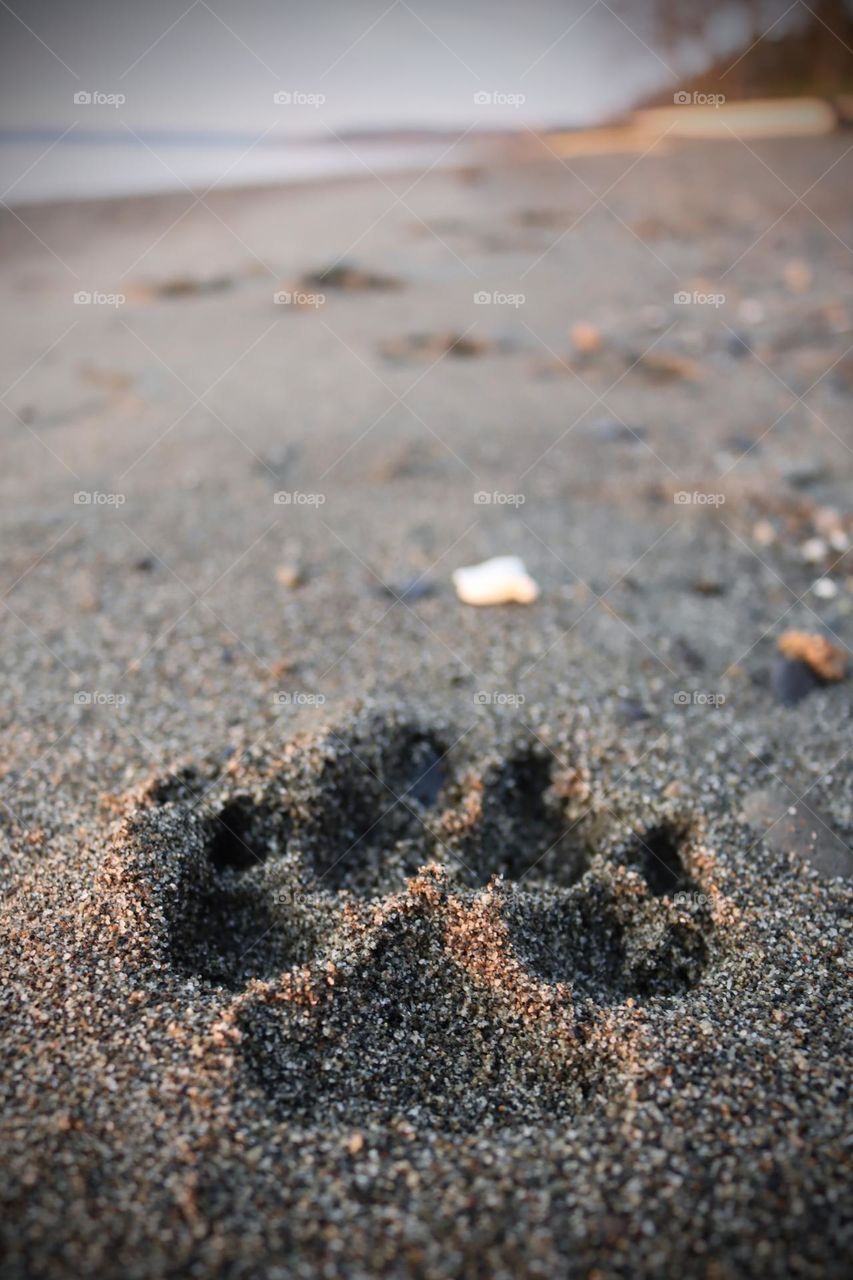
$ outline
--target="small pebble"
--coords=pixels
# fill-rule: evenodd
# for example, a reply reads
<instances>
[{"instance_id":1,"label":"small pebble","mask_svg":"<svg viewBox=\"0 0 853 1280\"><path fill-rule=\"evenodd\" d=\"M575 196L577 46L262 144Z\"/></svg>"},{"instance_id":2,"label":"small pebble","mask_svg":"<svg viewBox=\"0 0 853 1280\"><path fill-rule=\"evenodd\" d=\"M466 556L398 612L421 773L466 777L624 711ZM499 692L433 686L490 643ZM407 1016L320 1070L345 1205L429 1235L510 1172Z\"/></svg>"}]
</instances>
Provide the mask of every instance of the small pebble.
<instances>
[{"instance_id":1,"label":"small pebble","mask_svg":"<svg viewBox=\"0 0 853 1280\"><path fill-rule=\"evenodd\" d=\"M806 662L799 660L791 660L779 654L775 660L771 670L771 686L779 701L786 706L794 706L809 694L821 686L821 682L810 666Z\"/></svg>"},{"instance_id":2,"label":"small pebble","mask_svg":"<svg viewBox=\"0 0 853 1280\"><path fill-rule=\"evenodd\" d=\"M582 355L590 355L599 352L603 345L603 339L601 331L597 326L588 322L578 322L571 326L570 333L570 339L575 351Z\"/></svg>"},{"instance_id":3,"label":"small pebble","mask_svg":"<svg viewBox=\"0 0 853 1280\"><path fill-rule=\"evenodd\" d=\"M846 552L850 547L850 540L838 511L834 508L828 507L820 507L814 513L812 519L816 532L827 540L832 549L839 552Z\"/></svg>"},{"instance_id":4,"label":"small pebble","mask_svg":"<svg viewBox=\"0 0 853 1280\"><path fill-rule=\"evenodd\" d=\"M639 443L644 439L647 433L646 428L641 426L623 423L617 419L608 418L596 420L590 424L589 434L606 443Z\"/></svg>"},{"instance_id":5,"label":"small pebble","mask_svg":"<svg viewBox=\"0 0 853 1280\"><path fill-rule=\"evenodd\" d=\"M725 585L718 580L700 576L693 582L693 589L699 594L713 597L725 594Z\"/></svg>"},{"instance_id":6,"label":"small pebble","mask_svg":"<svg viewBox=\"0 0 853 1280\"><path fill-rule=\"evenodd\" d=\"M816 459L805 459L788 463L783 469L783 477L790 486L798 489L807 488L821 481L826 478L826 471L822 463Z\"/></svg>"},{"instance_id":7,"label":"small pebble","mask_svg":"<svg viewBox=\"0 0 853 1280\"><path fill-rule=\"evenodd\" d=\"M803 559L810 563L818 563L827 557L829 551L829 547L827 543L823 538L817 537L812 537L802 544L800 549Z\"/></svg>"},{"instance_id":8,"label":"small pebble","mask_svg":"<svg viewBox=\"0 0 853 1280\"><path fill-rule=\"evenodd\" d=\"M422 576L414 577L401 582L384 584L381 589L382 593L405 603L410 603L434 595L436 588L433 582Z\"/></svg>"},{"instance_id":9,"label":"small pebble","mask_svg":"<svg viewBox=\"0 0 853 1280\"><path fill-rule=\"evenodd\" d=\"M751 347L748 339L736 333L728 335L726 343L726 351L735 358L743 358L751 353Z\"/></svg>"},{"instance_id":10,"label":"small pebble","mask_svg":"<svg viewBox=\"0 0 853 1280\"><path fill-rule=\"evenodd\" d=\"M843 680L847 670L847 651L829 640L826 635L792 629L785 632L778 638L777 647L780 653L788 659L805 662L822 681L831 682Z\"/></svg>"},{"instance_id":11,"label":"small pebble","mask_svg":"<svg viewBox=\"0 0 853 1280\"><path fill-rule=\"evenodd\" d=\"M275 574L278 584L288 589L294 589L303 584L305 579L304 574L299 566L292 564L282 564L276 568Z\"/></svg>"},{"instance_id":12,"label":"small pebble","mask_svg":"<svg viewBox=\"0 0 853 1280\"><path fill-rule=\"evenodd\" d=\"M738 319L743 323L750 326L755 326L761 324L765 317L765 309L761 302L753 298L745 298L739 304L737 310Z\"/></svg>"},{"instance_id":13,"label":"small pebble","mask_svg":"<svg viewBox=\"0 0 853 1280\"><path fill-rule=\"evenodd\" d=\"M792 260L786 264L783 273L783 279L788 290L793 293L801 294L807 292L811 286L813 278L813 274L809 265L801 260Z\"/></svg>"},{"instance_id":14,"label":"small pebble","mask_svg":"<svg viewBox=\"0 0 853 1280\"><path fill-rule=\"evenodd\" d=\"M623 697L615 704L618 717L628 723L640 722L651 718L651 712L637 699L629 697Z\"/></svg>"}]
</instances>

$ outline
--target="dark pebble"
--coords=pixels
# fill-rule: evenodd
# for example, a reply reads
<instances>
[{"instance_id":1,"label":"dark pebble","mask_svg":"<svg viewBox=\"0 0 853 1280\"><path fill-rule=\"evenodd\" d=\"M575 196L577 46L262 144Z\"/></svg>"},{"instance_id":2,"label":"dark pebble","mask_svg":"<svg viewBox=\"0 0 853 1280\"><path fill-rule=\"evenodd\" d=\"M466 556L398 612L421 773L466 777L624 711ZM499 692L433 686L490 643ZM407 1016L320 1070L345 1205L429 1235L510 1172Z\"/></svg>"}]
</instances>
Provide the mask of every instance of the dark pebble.
<instances>
[{"instance_id":1,"label":"dark pebble","mask_svg":"<svg viewBox=\"0 0 853 1280\"><path fill-rule=\"evenodd\" d=\"M619 718L628 723L636 722L651 719L651 712L637 699L625 697L618 700L616 708Z\"/></svg>"},{"instance_id":2,"label":"dark pebble","mask_svg":"<svg viewBox=\"0 0 853 1280\"><path fill-rule=\"evenodd\" d=\"M638 425L623 423L616 419L600 419L591 423L588 430L589 435L605 443L638 443L644 439L647 433L646 428Z\"/></svg>"},{"instance_id":3,"label":"dark pebble","mask_svg":"<svg viewBox=\"0 0 853 1280\"><path fill-rule=\"evenodd\" d=\"M792 488L801 489L806 489L826 479L826 470L818 460L804 460L800 462L791 463L783 469L783 477Z\"/></svg>"},{"instance_id":4,"label":"dark pebble","mask_svg":"<svg viewBox=\"0 0 853 1280\"><path fill-rule=\"evenodd\" d=\"M397 599L404 603L410 603L433 595L436 589L434 583L422 577L418 577L398 583L383 584L381 590L384 595Z\"/></svg>"},{"instance_id":5,"label":"dark pebble","mask_svg":"<svg viewBox=\"0 0 853 1280\"><path fill-rule=\"evenodd\" d=\"M706 668L706 658L688 640L680 636L675 639L674 649L677 656L685 665L690 672L700 672Z\"/></svg>"},{"instance_id":6,"label":"dark pebble","mask_svg":"<svg viewBox=\"0 0 853 1280\"><path fill-rule=\"evenodd\" d=\"M731 334L726 341L726 349L730 355L736 358L743 358L751 353L751 347L747 339L738 334Z\"/></svg>"},{"instance_id":7,"label":"dark pebble","mask_svg":"<svg viewBox=\"0 0 853 1280\"><path fill-rule=\"evenodd\" d=\"M741 454L749 452L754 453L758 453L763 448L759 440L740 434L734 434L726 438L725 443L726 448L733 452Z\"/></svg>"},{"instance_id":8,"label":"dark pebble","mask_svg":"<svg viewBox=\"0 0 853 1280\"><path fill-rule=\"evenodd\" d=\"M693 590L699 594L712 597L720 596L724 594L726 589L724 584L717 580L703 577L699 577L693 583Z\"/></svg>"},{"instance_id":9,"label":"dark pebble","mask_svg":"<svg viewBox=\"0 0 853 1280\"><path fill-rule=\"evenodd\" d=\"M809 665L802 661L788 659L780 654L775 660L771 670L771 688L782 705L794 706L809 694L821 686L821 682Z\"/></svg>"}]
</instances>

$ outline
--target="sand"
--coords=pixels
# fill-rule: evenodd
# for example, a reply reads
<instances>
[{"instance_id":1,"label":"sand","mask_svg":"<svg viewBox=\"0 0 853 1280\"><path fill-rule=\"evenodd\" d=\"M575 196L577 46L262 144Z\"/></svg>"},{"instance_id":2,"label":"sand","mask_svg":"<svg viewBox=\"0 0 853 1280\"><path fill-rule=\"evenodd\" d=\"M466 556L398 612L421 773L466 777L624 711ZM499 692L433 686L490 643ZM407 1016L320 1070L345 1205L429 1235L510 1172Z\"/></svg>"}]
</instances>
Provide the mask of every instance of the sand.
<instances>
[{"instance_id":1,"label":"sand","mask_svg":"<svg viewBox=\"0 0 853 1280\"><path fill-rule=\"evenodd\" d=\"M791 1276L844 1275L853 1219L849 1191L851 679L827 684L786 707L773 677L784 630L820 632L849 653L852 566L841 536L851 529L849 141L843 135L816 141L679 145L646 157L529 158L453 172L280 189L24 209L5 217L3 550L2 1226L7 1276ZM455 598L451 571L498 554L520 554L542 591L535 604L473 610ZM323 292L307 278L341 258L397 287L329 288L323 303L274 303L274 292ZM601 334L579 355L567 335L579 324ZM801 548L833 530L819 564ZM77 290L127 299L74 303Z\"/></svg>"}]
</instances>

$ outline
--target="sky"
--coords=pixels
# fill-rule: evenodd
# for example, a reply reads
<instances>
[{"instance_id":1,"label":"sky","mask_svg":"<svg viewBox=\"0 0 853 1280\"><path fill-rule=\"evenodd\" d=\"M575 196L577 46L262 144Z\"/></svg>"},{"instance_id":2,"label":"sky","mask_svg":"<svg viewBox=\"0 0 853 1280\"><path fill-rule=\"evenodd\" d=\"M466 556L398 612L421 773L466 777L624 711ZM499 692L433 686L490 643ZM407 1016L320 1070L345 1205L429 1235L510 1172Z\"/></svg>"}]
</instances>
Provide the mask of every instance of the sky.
<instances>
[{"instance_id":1,"label":"sky","mask_svg":"<svg viewBox=\"0 0 853 1280\"><path fill-rule=\"evenodd\" d=\"M85 194L86 164L81 169L79 148L97 136L115 135L116 165L131 180L130 148L135 147L140 176L150 161L137 137L186 150L185 163L198 162L203 135L231 136L237 146L265 134L264 147L309 134L327 141L333 132L362 129L503 127L591 124L630 106L638 97L677 82L678 73L707 58L707 50L682 50L678 62L659 46L644 0L309 0L1 0L0 13L0 107L2 187L15 183L15 198L42 198L67 186L77 165L81 195ZM745 33L725 3L718 8L710 30L720 48L736 46ZM67 131L48 157L43 148ZM91 181L104 165L89 164Z\"/></svg>"},{"instance_id":2,"label":"sky","mask_svg":"<svg viewBox=\"0 0 853 1280\"><path fill-rule=\"evenodd\" d=\"M611 0L315 0L67 0L11 0L0 11L2 66L0 102L4 127L53 127L67 123L75 90L126 96L120 110L136 127L247 131L263 129L275 118L273 93L323 95L322 115L337 128L406 125L468 125L477 91L499 96L484 122L590 122L672 79L672 58L653 47L655 39L645 4ZM292 117L311 129L317 104L292 102ZM92 127L111 127L109 104L92 110ZM718 27L724 33L726 8L721 6Z\"/></svg>"}]
</instances>

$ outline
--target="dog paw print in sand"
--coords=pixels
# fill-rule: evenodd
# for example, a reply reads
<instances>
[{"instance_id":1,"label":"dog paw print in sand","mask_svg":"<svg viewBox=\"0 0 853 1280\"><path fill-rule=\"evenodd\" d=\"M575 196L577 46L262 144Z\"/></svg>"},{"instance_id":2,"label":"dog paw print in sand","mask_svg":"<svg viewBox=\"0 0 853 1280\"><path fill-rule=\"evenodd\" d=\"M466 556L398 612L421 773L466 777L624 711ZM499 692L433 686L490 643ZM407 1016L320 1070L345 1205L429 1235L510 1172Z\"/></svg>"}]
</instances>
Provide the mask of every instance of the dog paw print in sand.
<instances>
[{"instance_id":1,"label":"dog paw print in sand","mask_svg":"<svg viewBox=\"0 0 853 1280\"><path fill-rule=\"evenodd\" d=\"M220 1025L233 1029L240 1072L267 1105L289 1118L325 1110L357 1122L395 1119L462 1129L576 1111L613 1088L639 1050L644 1001L683 998L701 979L719 941L719 902L710 880L712 862L684 817L630 827L593 799L582 770L563 769L545 749L524 746L484 759L465 759L451 732L407 722L374 719L365 727L293 742L276 761L233 768L222 780L187 771L153 783L117 838L123 861L145 880L152 905L152 941L177 978L203 984Z\"/></svg>"}]
</instances>

